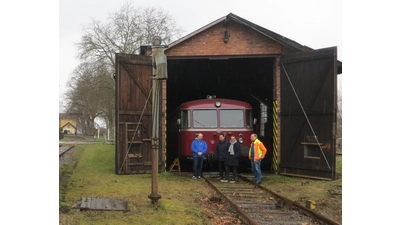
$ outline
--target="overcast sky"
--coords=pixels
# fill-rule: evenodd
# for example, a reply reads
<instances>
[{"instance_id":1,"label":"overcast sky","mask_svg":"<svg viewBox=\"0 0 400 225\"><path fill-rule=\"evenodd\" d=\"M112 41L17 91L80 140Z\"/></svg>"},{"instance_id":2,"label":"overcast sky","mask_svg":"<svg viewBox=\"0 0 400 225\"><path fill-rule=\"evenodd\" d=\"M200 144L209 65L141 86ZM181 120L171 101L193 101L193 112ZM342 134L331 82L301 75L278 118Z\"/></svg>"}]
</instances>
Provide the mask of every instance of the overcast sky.
<instances>
[{"instance_id":1,"label":"overcast sky","mask_svg":"<svg viewBox=\"0 0 400 225\"><path fill-rule=\"evenodd\" d=\"M234 14L297 42L315 49L336 46L338 47L338 59L341 60L342 46L342 6L340 0L301 0L246 0L211 0L193 1L137 0L132 2L138 6L150 6L159 7L171 14L178 26L182 27L185 31L183 35L190 33L230 13ZM61 99L66 90L66 85L74 68L79 65L80 61L76 59L77 50L73 43L79 41L82 34L82 25L87 25L93 18L105 21L109 13L118 10L127 0L59 0L59 95Z\"/></svg>"}]
</instances>

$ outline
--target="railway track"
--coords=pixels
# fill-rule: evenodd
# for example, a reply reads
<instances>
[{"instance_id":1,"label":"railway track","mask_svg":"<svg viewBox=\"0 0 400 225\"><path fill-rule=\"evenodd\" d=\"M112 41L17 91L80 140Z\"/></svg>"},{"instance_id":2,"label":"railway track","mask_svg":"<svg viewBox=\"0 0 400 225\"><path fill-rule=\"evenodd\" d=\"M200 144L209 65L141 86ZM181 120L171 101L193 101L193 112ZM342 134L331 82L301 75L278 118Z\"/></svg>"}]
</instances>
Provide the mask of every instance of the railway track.
<instances>
[{"instance_id":1,"label":"railway track","mask_svg":"<svg viewBox=\"0 0 400 225\"><path fill-rule=\"evenodd\" d=\"M218 175L216 172L215 175L205 176L204 178L209 185L235 209L242 220L251 225L257 224L274 225L338 225L340 224L303 206L284 197L277 194L261 185L258 185L251 181L243 175L238 175L238 178L235 183L228 183L221 182L217 179Z\"/></svg>"},{"instance_id":2,"label":"railway track","mask_svg":"<svg viewBox=\"0 0 400 225\"><path fill-rule=\"evenodd\" d=\"M59 148L59 157L62 157L63 154L75 147L75 145L61 145L60 143Z\"/></svg>"},{"instance_id":3,"label":"railway track","mask_svg":"<svg viewBox=\"0 0 400 225\"><path fill-rule=\"evenodd\" d=\"M75 148L75 145L63 145L59 144L59 166L60 168L64 165L67 164L69 164L72 158L73 152Z\"/></svg>"}]
</instances>

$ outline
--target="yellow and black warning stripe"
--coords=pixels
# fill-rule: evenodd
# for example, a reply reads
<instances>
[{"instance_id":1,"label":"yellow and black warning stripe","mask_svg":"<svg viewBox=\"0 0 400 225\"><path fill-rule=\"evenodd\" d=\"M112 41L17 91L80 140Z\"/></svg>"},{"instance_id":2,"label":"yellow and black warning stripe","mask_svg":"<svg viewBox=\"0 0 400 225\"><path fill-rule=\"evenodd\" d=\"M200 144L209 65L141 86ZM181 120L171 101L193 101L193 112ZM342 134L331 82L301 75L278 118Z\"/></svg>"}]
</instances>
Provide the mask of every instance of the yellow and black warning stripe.
<instances>
[{"instance_id":1,"label":"yellow and black warning stripe","mask_svg":"<svg viewBox=\"0 0 400 225\"><path fill-rule=\"evenodd\" d=\"M272 168L273 170L277 175L278 171L278 159L277 157L278 141L278 103L276 99L274 102L273 100L273 149L272 164Z\"/></svg>"}]
</instances>

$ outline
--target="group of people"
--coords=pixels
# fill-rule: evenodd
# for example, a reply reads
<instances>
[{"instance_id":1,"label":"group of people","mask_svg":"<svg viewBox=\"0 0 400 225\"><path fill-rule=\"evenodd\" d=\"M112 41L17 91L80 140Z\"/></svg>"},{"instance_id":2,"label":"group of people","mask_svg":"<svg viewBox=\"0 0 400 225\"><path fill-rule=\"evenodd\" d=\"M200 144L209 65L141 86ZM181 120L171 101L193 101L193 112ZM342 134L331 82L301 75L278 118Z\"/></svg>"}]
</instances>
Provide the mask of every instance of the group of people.
<instances>
[{"instance_id":1,"label":"group of people","mask_svg":"<svg viewBox=\"0 0 400 225\"><path fill-rule=\"evenodd\" d=\"M239 165L240 145L236 139L236 137L232 134L229 141L225 139L225 135L221 133L219 136L219 141L216 147L216 157L218 162L219 170L219 180L222 182L228 182L235 183L237 176L237 168ZM254 180L257 184L261 184L261 162L264 158L267 152L267 150L263 143L259 140L257 134L252 134L250 138L252 142L248 152L249 158L251 162L252 171L254 172ZM208 148L207 143L203 139L203 134L199 133L196 138L192 143L191 147L193 154L193 179L197 179L201 178L203 161ZM232 175L230 178L230 171L232 171Z\"/></svg>"}]
</instances>

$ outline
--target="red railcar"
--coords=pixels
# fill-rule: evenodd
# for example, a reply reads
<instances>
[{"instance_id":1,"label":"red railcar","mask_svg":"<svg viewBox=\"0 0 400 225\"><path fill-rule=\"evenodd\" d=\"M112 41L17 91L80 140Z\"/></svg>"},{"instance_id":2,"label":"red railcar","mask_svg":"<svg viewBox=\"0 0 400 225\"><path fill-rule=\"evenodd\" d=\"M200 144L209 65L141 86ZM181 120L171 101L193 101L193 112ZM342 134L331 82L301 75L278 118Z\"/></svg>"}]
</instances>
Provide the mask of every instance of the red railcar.
<instances>
[{"instance_id":1,"label":"red railcar","mask_svg":"<svg viewBox=\"0 0 400 225\"><path fill-rule=\"evenodd\" d=\"M198 133L203 133L203 140L207 142L208 147L205 160L207 160L209 163L215 161L215 154L216 146L219 140L218 136L221 132L226 135L226 138L229 142L231 134L235 136L241 146L241 154L240 159L246 159L248 162L248 154L250 143L250 136L253 132L253 122L252 109L251 105L245 102L231 99L220 99L207 96L207 99L196 100L183 103L177 109L177 125L178 123L177 145L178 155L181 160L193 160L193 154L191 148L191 144Z\"/></svg>"}]
</instances>

